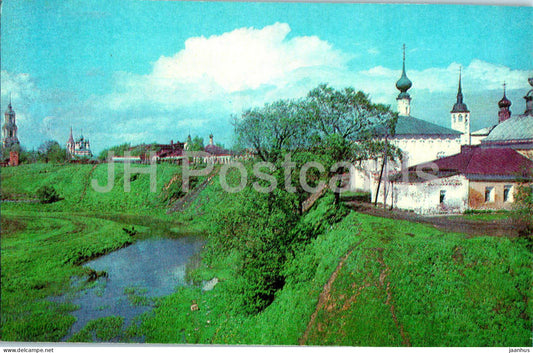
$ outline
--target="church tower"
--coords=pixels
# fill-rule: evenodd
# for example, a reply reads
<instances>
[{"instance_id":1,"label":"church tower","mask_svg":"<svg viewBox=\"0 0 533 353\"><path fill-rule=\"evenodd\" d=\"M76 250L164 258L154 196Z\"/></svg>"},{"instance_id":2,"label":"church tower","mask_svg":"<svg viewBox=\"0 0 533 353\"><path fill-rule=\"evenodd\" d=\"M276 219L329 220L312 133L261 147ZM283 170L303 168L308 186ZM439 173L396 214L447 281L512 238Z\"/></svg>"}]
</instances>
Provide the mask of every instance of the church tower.
<instances>
[{"instance_id":1,"label":"church tower","mask_svg":"<svg viewBox=\"0 0 533 353\"><path fill-rule=\"evenodd\" d=\"M19 145L19 141L17 137L16 115L14 110L12 109L11 98L7 109L5 113L5 122L2 128L3 137L2 144L3 148L9 148L16 145Z\"/></svg>"},{"instance_id":2,"label":"church tower","mask_svg":"<svg viewBox=\"0 0 533 353\"><path fill-rule=\"evenodd\" d=\"M68 140L66 144L66 148L68 153L72 156L74 155L75 149L75 142L73 137L72 128L71 126L70 131L70 135Z\"/></svg>"},{"instance_id":3,"label":"church tower","mask_svg":"<svg viewBox=\"0 0 533 353\"><path fill-rule=\"evenodd\" d=\"M401 78L397 81L396 86L400 93L397 98L398 106L398 111L400 116L410 116L410 105L411 97L407 91L412 87L412 83L407 77L405 69L405 43L403 46L403 63L402 74Z\"/></svg>"},{"instance_id":4,"label":"church tower","mask_svg":"<svg viewBox=\"0 0 533 353\"><path fill-rule=\"evenodd\" d=\"M459 80L457 98L456 102L453 106L451 113L451 128L458 131L462 132L461 139L461 145L471 145L470 132L470 112L467 107L463 100L462 88L461 83L461 70L459 76Z\"/></svg>"},{"instance_id":5,"label":"church tower","mask_svg":"<svg viewBox=\"0 0 533 353\"><path fill-rule=\"evenodd\" d=\"M498 105L500 109L498 113L498 123L500 123L510 118L511 116L511 112L509 108L512 104L510 100L506 97L506 85L504 82L503 86L504 90L503 93L503 97L498 103Z\"/></svg>"}]
</instances>

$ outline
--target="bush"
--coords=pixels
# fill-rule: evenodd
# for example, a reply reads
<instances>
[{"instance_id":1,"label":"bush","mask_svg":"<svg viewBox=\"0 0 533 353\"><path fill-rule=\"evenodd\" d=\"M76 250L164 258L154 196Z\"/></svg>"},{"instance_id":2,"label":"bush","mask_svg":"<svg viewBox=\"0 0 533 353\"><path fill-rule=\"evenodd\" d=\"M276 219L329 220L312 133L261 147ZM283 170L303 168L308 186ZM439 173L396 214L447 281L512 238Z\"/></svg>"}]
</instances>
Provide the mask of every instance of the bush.
<instances>
[{"instance_id":1,"label":"bush","mask_svg":"<svg viewBox=\"0 0 533 353\"><path fill-rule=\"evenodd\" d=\"M60 200L60 197L57 191L56 191L54 187L50 186L42 186L37 190L36 195L40 202L44 204L48 203L52 203Z\"/></svg>"}]
</instances>

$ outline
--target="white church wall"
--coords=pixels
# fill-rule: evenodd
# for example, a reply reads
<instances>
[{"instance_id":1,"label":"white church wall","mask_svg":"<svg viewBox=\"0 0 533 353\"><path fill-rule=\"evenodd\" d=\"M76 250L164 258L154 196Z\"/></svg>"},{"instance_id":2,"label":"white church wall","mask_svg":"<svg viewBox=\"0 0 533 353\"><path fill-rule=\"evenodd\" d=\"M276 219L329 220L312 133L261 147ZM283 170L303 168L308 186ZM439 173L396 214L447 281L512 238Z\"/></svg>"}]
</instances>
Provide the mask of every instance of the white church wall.
<instances>
[{"instance_id":1,"label":"white church wall","mask_svg":"<svg viewBox=\"0 0 533 353\"><path fill-rule=\"evenodd\" d=\"M394 145L402 150L406 156L406 161L407 167L431 161L440 158L460 153L461 149L461 138L443 138L427 136L428 137L420 136L422 137L410 138L397 138L390 140Z\"/></svg>"}]
</instances>

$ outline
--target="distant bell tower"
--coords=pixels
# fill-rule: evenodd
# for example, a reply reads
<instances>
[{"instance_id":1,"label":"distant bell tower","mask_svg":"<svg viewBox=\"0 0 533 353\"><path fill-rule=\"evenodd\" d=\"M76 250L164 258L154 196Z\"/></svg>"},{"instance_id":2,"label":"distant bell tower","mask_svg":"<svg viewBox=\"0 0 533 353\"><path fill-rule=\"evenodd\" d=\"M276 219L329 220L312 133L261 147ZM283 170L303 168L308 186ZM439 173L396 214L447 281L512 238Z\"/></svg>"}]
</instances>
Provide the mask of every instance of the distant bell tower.
<instances>
[{"instance_id":1,"label":"distant bell tower","mask_svg":"<svg viewBox=\"0 0 533 353\"><path fill-rule=\"evenodd\" d=\"M470 112L467 107L467 105L463 102L463 98L461 80L461 70L459 76L459 80L457 98L456 102L453 106L451 113L451 125L452 129L462 132L461 141L462 145L471 145L470 132Z\"/></svg>"},{"instance_id":2,"label":"distant bell tower","mask_svg":"<svg viewBox=\"0 0 533 353\"><path fill-rule=\"evenodd\" d=\"M410 116L410 105L411 97L407 91L412 87L412 83L407 77L405 67L405 43L403 46L403 63L402 74L401 78L397 81L396 86L400 93L397 98L399 115L404 116Z\"/></svg>"},{"instance_id":3,"label":"distant bell tower","mask_svg":"<svg viewBox=\"0 0 533 353\"><path fill-rule=\"evenodd\" d=\"M73 137L72 128L71 126L70 131L69 139L67 141L66 146L67 152L70 154L71 158L74 154L75 150L75 142Z\"/></svg>"},{"instance_id":4,"label":"distant bell tower","mask_svg":"<svg viewBox=\"0 0 533 353\"><path fill-rule=\"evenodd\" d=\"M511 101L506 97L506 83L504 83L503 86L504 90L503 91L503 97L498 103L498 105L500 109L498 113L498 123L500 123L510 118L511 116L510 106L512 105Z\"/></svg>"},{"instance_id":5,"label":"distant bell tower","mask_svg":"<svg viewBox=\"0 0 533 353\"><path fill-rule=\"evenodd\" d=\"M16 145L20 145L19 141L17 137L16 114L12 107L11 98L7 109L5 113L5 122L2 128L3 137L2 144L4 148L10 148Z\"/></svg>"}]
</instances>

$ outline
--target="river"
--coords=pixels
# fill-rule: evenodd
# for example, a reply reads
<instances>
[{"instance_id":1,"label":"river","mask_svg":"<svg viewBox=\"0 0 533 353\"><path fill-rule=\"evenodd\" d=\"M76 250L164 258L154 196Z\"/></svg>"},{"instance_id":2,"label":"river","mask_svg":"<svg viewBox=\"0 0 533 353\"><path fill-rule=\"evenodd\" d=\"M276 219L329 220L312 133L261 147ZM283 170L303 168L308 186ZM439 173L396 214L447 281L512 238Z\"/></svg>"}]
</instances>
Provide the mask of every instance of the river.
<instances>
[{"instance_id":1,"label":"river","mask_svg":"<svg viewBox=\"0 0 533 353\"><path fill-rule=\"evenodd\" d=\"M71 312L77 319L64 341L83 328L90 320L113 315L124 317L124 323L125 327L132 323L134 317L153 308L150 298L168 295L175 291L177 287L191 284L186 279L186 270L188 266L194 266L194 255L199 253L204 243L198 236L185 236L178 238L156 238L141 240L129 246L100 257L83 265L95 270L108 272L107 278L101 277L89 288L61 300L67 300L79 306L78 310Z\"/></svg>"}]
</instances>

